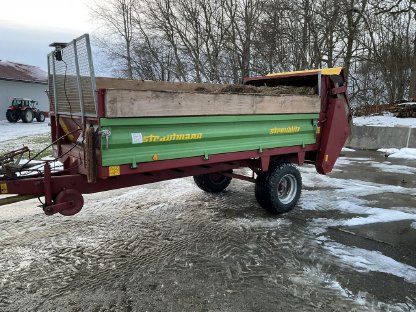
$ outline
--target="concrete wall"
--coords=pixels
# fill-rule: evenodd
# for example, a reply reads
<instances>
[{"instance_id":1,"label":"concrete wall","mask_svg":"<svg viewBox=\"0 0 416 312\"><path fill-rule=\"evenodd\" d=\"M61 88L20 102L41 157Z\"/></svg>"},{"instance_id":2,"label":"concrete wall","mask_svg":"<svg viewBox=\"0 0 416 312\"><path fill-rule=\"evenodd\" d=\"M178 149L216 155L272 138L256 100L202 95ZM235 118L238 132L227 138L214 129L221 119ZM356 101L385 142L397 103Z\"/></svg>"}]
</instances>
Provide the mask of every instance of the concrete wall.
<instances>
[{"instance_id":1,"label":"concrete wall","mask_svg":"<svg viewBox=\"0 0 416 312\"><path fill-rule=\"evenodd\" d=\"M402 127L387 127L365 126L352 126L352 138L350 142L346 144L346 146L354 149L359 149L376 150L382 148L400 148L407 147L416 148L416 128Z\"/></svg>"},{"instance_id":2,"label":"concrete wall","mask_svg":"<svg viewBox=\"0 0 416 312\"><path fill-rule=\"evenodd\" d=\"M47 84L35 83L12 81L0 80L0 120L6 120L6 112L7 108L10 104L12 99L16 97L20 97L29 98L38 101L39 104L38 109L45 111L49 111L49 104L47 96L44 90L47 90L48 86Z\"/></svg>"}]
</instances>

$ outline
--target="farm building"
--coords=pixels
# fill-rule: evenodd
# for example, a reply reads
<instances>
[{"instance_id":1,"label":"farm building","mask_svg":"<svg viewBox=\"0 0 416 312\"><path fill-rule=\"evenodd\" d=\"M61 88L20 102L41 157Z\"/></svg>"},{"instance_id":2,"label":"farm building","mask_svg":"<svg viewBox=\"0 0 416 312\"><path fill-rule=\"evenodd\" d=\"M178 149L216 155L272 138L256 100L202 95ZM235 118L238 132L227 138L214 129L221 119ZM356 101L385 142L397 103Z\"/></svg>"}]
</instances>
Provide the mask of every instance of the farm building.
<instances>
[{"instance_id":1,"label":"farm building","mask_svg":"<svg viewBox=\"0 0 416 312\"><path fill-rule=\"evenodd\" d=\"M49 111L48 97L45 91L48 87L47 80L47 73L39 67L23 64L0 60L0 120L5 120L7 107L9 106L13 98L29 98L39 102L38 109L45 111Z\"/></svg>"}]
</instances>

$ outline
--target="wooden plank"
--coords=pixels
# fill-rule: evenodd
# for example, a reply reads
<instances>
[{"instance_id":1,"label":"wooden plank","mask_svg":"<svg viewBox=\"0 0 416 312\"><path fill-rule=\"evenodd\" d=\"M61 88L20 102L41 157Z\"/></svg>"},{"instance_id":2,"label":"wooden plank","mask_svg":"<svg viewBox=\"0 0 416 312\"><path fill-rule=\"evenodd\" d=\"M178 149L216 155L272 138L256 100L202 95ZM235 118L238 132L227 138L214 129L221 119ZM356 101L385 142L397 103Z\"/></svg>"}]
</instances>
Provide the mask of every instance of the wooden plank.
<instances>
[{"instance_id":1,"label":"wooden plank","mask_svg":"<svg viewBox=\"0 0 416 312\"><path fill-rule=\"evenodd\" d=\"M108 89L106 93L105 102L106 117L139 117L164 116L230 115L269 114L312 113L319 113L320 109L320 98L316 95L279 95L273 96L258 94L209 93L188 92L125 90Z\"/></svg>"}]
</instances>

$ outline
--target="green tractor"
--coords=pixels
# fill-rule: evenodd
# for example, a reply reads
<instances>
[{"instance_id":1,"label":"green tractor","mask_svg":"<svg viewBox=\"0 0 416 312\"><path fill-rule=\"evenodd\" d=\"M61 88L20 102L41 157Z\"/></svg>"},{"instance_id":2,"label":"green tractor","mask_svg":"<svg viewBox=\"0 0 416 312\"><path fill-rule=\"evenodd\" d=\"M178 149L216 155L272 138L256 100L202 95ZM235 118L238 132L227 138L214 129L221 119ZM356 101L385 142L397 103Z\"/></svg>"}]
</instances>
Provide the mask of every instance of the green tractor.
<instances>
[{"instance_id":1,"label":"green tractor","mask_svg":"<svg viewBox=\"0 0 416 312\"><path fill-rule=\"evenodd\" d=\"M11 104L8 108L6 112L6 117L9 122L14 123L21 119L25 123L31 123L35 118L39 122L45 122L45 115L42 111L37 108L38 102L31 99L25 98L14 98Z\"/></svg>"}]
</instances>

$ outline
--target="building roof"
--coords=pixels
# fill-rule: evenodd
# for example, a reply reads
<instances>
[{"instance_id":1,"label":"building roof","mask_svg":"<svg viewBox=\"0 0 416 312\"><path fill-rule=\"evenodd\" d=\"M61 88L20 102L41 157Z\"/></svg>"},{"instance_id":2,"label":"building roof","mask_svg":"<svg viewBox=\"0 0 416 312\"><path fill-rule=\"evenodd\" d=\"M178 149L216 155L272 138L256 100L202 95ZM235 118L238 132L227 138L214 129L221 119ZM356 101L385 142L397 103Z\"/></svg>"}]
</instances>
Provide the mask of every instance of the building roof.
<instances>
[{"instance_id":1,"label":"building roof","mask_svg":"<svg viewBox=\"0 0 416 312\"><path fill-rule=\"evenodd\" d=\"M42 83L47 83L47 72L36 66L29 65L0 60L0 80L8 80L29 82Z\"/></svg>"}]
</instances>

